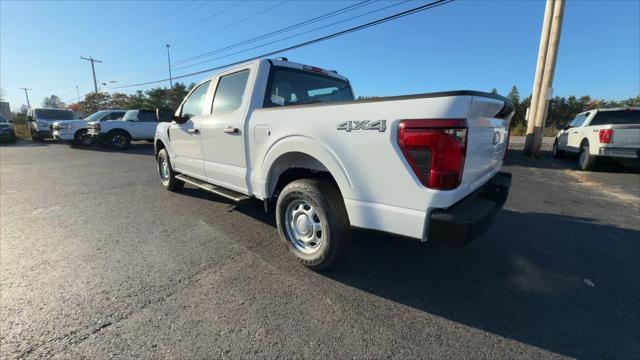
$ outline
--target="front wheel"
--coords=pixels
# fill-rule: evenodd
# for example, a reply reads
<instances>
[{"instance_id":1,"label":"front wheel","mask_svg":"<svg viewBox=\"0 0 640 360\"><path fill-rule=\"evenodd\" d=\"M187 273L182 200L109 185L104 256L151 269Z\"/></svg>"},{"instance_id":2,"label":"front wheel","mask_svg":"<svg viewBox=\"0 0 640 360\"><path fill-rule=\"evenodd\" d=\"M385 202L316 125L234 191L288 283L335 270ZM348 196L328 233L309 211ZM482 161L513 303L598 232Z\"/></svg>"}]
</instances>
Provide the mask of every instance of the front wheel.
<instances>
[{"instance_id":1,"label":"front wheel","mask_svg":"<svg viewBox=\"0 0 640 360\"><path fill-rule=\"evenodd\" d=\"M325 181L316 179L302 179L291 182L283 189L278 198L276 209L277 226L281 238L286 244L288 249L302 264L316 271L324 270L334 265L346 255L350 238L348 217L343 200L338 190L335 186Z\"/></svg>"},{"instance_id":2,"label":"front wheel","mask_svg":"<svg viewBox=\"0 0 640 360\"><path fill-rule=\"evenodd\" d=\"M564 156L564 152L563 151L558 149L558 141L556 140L553 145L552 152L552 156L555 158L561 158Z\"/></svg>"},{"instance_id":3,"label":"front wheel","mask_svg":"<svg viewBox=\"0 0 640 360\"><path fill-rule=\"evenodd\" d=\"M580 169L584 171L588 171L593 169L596 159L596 157L591 155L590 152L589 145L587 144L582 146L579 153L578 162Z\"/></svg>"},{"instance_id":4,"label":"front wheel","mask_svg":"<svg viewBox=\"0 0 640 360\"><path fill-rule=\"evenodd\" d=\"M90 147L94 145L94 139L88 135L86 128L81 130L77 131L74 136L74 141L73 139L72 145L77 146Z\"/></svg>"},{"instance_id":5,"label":"front wheel","mask_svg":"<svg viewBox=\"0 0 640 360\"><path fill-rule=\"evenodd\" d=\"M158 153L157 158L157 162L158 170L161 180L163 187L171 191L176 192L181 191L184 186L184 182L180 180L175 177L176 173L173 171L169 157L166 149L161 149Z\"/></svg>"}]
</instances>

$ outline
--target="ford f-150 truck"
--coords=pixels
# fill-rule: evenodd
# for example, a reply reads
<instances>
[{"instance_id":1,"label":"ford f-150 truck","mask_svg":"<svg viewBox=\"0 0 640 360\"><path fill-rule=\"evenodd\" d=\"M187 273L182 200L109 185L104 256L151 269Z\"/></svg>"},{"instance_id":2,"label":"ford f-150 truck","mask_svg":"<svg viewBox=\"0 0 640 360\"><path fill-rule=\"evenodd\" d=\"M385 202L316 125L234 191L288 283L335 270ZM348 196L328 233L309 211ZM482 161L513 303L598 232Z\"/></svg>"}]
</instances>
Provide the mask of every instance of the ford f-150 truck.
<instances>
[{"instance_id":1,"label":"ford f-150 truck","mask_svg":"<svg viewBox=\"0 0 640 360\"><path fill-rule=\"evenodd\" d=\"M566 153L578 154L578 165L583 170L591 170L599 158L605 158L619 160L632 160L637 162L640 157L640 108L636 108L596 109L578 114L572 121L560 130L556 137L553 148L553 156L557 158L561 157Z\"/></svg>"},{"instance_id":2,"label":"ford f-150 truck","mask_svg":"<svg viewBox=\"0 0 640 360\"><path fill-rule=\"evenodd\" d=\"M506 200L511 182L510 174L500 172L507 146L509 120L513 114L513 106L506 98L488 93L472 91L457 91L359 100L355 100L349 80L336 72L279 59L275 60L261 59L237 66L206 79L192 89L176 112L173 123L159 123L155 135L155 148L158 170L163 187L177 192L187 183L238 202L244 202L254 198L264 201L266 210L270 201L275 201L275 215L280 236L291 252L305 265L316 270L327 269L347 252L350 227L378 230L421 240L464 244L483 233L490 225L495 213Z\"/></svg>"}]
</instances>

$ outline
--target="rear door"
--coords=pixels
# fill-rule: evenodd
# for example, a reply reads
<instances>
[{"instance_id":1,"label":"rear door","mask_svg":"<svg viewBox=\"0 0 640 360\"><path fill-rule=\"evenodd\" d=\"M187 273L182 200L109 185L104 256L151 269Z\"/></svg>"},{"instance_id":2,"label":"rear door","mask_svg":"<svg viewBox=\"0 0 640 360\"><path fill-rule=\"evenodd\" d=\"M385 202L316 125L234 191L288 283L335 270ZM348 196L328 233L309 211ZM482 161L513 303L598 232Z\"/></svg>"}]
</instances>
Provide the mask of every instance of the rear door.
<instances>
[{"instance_id":1,"label":"rear door","mask_svg":"<svg viewBox=\"0 0 640 360\"><path fill-rule=\"evenodd\" d=\"M146 110L142 110L138 112L137 117L134 121L130 123L131 125L130 131L133 138L136 139L154 139L155 131L157 124L155 111Z\"/></svg>"},{"instance_id":2,"label":"rear door","mask_svg":"<svg viewBox=\"0 0 640 360\"><path fill-rule=\"evenodd\" d=\"M202 146L204 157L204 170L209 182L243 193L248 193L247 170L244 145L247 140L244 123L248 112L251 87L248 83L252 69L248 67L244 69L235 69L231 72L220 75L217 82L211 109L211 115L205 116L202 122Z\"/></svg>"},{"instance_id":3,"label":"rear door","mask_svg":"<svg viewBox=\"0 0 640 360\"><path fill-rule=\"evenodd\" d=\"M203 166L203 154L201 144L201 125L202 121L210 112L210 96L208 96L210 90L211 80L208 80L195 87L185 100L179 110L179 115L184 118L187 118L186 122L180 124L173 122L169 128L169 137L170 137L174 168L178 171L197 178L206 179Z\"/></svg>"}]
</instances>

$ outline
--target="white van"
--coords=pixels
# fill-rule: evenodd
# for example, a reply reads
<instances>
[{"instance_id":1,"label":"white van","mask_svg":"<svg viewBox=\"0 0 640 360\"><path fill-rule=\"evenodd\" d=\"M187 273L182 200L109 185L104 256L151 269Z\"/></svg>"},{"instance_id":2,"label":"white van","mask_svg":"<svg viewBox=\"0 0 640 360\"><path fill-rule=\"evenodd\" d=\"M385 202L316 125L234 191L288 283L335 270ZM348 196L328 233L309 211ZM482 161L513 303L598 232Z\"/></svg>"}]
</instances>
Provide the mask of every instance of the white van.
<instances>
[{"instance_id":1,"label":"white van","mask_svg":"<svg viewBox=\"0 0 640 360\"><path fill-rule=\"evenodd\" d=\"M68 109L46 108L30 108L27 112L27 121L28 119L30 133L33 141L43 141L47 138L53 138L53 133L52 126L55 121L66 120L75 120L76 118L74 112Z\"/></svg>"}]
</instances>

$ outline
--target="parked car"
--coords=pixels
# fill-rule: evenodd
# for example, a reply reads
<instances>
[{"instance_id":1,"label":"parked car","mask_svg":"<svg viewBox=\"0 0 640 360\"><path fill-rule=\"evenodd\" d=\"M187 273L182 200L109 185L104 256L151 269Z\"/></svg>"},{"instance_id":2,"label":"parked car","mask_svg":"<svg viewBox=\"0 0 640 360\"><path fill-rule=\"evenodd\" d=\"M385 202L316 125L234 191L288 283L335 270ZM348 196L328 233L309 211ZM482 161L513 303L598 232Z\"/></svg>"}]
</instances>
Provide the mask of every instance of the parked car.
<instances>
[{"instance_id":1,"label":"parked car","mask_svg":"<svg viewBox=\"0 0 640 360\"><path fill-rule=\"evenodd\" d=\"M0 142L2 141L12 143L16 143L17 139L15 131L12 120L7 119L4 115L0 114Z\"/></svg>"},{"instance_id":2,"label":"parked car","mask_svg":"<svg viewBox=\"0 0 640 360\"><path fill-rule=\"evenodd\" d=\"M131 140L145 140L153 142L156 127L159 122L171 121L173 113L171 110L165 109L148 110L144 109L140 110L129 110L120 119L104 122L91 121L87 125L88 130L87 134L97 143L101 145L108 145L115 149L125 149L130 146Z\"/></svg>"},{"instance_id":3,"label":"parked car","mask_svg":"<svg viewBox=\"0 0 640 360\"><path fill-rule=\"evenodd\" d=\"M468 243L489 228L494 215L506 200L511 182L511 175L500 171L505 153L509 121L513 114L513 106L505 97L477 91L458 91L356 100L347 78L335 72L282 60L262 59L236 66L198 83L187 96L177 111L173 123L159 123L155 133L155 147L158 170L162 185L168 190L179 191L187 183L237 202L244 202L254 198L264 201L266 210L270 201L275 201L275 216L280 237L299 261L316 270L327 269L347 252L350 227L379 230L425 241L442 241L458 245Z\"/></svg>"},{"instance_id":4,"label":"parked car","mask_svg":"<svg viewBox=\"0 0 640 360\"><path fill-rule=\"evenodd\" d=\"M93 138L88 136L87 135L87 124L91 122L97 122L121 119L128 110L102 110L94 113L84 119L68 120L58 121L54 122L52 127L53 131L53 137L58 140L71 143L71 144L76 145L93 146Z\"/></svg>"},{"instance_id":5,"label":"parked car","mask_svg":"<svg viewBox=\"0 0 640 360\"><path fill-rule=\"evenodd\" d=\"M52 126L55 121L66 120L76 120L75 114L71 110L54 108L30 108L27 112L27 121L28 119L30 133L33 141L43 141L47 138L53 138Z\"/></svg>"},{"instance_id":6,"label":"parked car","mask_svg":"<svg viewBox=\"0 0 640 360\"><path fill-rule=\"evenodd\" d=\"M599 158L604 158L616 160L631 159L636 160L640 159L640 108L635 107L627 108L601 109L587 111L579 114L567 125L561 128L556 137L553 148L553 156L557 158L562 156L566 153L578 154L578 164L581 170L591 170Z\"/></svg>"}]
</instances>

